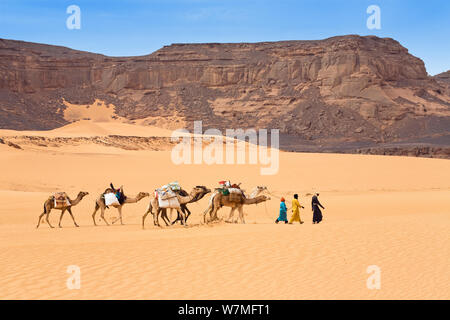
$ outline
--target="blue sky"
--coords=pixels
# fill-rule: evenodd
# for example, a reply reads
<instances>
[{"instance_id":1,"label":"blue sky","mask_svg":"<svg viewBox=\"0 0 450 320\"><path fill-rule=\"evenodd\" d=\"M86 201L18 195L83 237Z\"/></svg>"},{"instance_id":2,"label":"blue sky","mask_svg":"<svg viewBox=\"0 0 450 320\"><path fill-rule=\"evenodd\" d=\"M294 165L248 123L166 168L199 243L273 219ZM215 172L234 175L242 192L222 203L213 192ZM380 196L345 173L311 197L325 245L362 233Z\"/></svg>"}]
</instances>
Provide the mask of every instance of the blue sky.
<instances>
[{"instance_id":1,"label":"blue sky","mask_svg":"<svg viewBox=\"0 0 450 320\"><path fill-rule=\"evenodd\" d=\"M412 54L424 60L428 73L433 75L450 69L450 0L429 0L425 1L409 0L271 0L107 0L0 0L0 38L14 39L66 46L71 48L116 56L127 56L148 54L166 45L173 43L206 42L246 42L321 39L337 35L351 34L374 35L393 38L409 49ZM367 7L374 4L381 8L381 30L370 30L366 27ZM67 9L68 5L78 5L81 10L81 30L66 29Z\"/></svg>"}]
</instances>

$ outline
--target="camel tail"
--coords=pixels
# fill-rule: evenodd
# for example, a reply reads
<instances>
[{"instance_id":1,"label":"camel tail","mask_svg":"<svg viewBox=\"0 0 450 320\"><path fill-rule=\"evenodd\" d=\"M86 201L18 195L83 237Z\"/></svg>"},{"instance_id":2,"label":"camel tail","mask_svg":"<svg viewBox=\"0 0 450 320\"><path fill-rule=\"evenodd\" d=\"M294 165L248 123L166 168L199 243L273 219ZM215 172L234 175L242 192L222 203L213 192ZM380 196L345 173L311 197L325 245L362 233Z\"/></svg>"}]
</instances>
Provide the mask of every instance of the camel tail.
<instances>
[{"instance_id":1,"label":"camel tail","mask_svg":"<svg viewBox=\"0 0 450 320\"><path fill-rule=\"evenodd\" d=\"M46 205L44 201L44 213L48 213L46 211Z\"/></svg>"},{"instance_id":2,"label":"camel tail","mask_svg":"<svg viewBox=\"0 0 450 320\"><path fill-rule=\"evenodd\" d=\"M97 202L95 204L95 210L96 212L99 208L99 206Z\"/></svg>"}]
</instances>

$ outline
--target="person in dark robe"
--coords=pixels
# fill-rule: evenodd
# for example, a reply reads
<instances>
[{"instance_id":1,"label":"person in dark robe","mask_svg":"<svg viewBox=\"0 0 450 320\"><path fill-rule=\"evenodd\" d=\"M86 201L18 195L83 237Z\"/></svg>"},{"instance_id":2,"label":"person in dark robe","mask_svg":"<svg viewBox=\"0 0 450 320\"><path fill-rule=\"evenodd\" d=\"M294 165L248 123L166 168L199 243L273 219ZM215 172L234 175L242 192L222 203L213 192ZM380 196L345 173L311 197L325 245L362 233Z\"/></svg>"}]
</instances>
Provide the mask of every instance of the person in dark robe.
<instances>
[{"instance_id":1,"label":"person in dark robe","mask_svg":"<svg viewBox=\"0 0 450 320\"><path fill-rule=\"evenodd\" d=\"M323 217L320 208L325 209L321 204L318 199L319 193L316 193L312 198L312 202L313 220L313 224L317 224L321 222Z\"/></svg>"}]
</instances>

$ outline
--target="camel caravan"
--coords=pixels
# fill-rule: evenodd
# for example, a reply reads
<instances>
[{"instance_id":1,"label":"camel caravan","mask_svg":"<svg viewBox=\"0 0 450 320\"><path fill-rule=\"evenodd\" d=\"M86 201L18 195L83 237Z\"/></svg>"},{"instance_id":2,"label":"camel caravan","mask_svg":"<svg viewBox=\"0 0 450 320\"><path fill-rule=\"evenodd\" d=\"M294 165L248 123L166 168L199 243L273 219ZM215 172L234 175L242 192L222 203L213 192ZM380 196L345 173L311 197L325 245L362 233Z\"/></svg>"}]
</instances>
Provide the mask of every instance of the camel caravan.
<instances>
[{"instance_id":1,"label":"camel caravan","mask_svg":"<svg viewBox=\"0 0 450 320\"><path fill-rule=\"evenodd\" d=\"M112 185L96 198L94 210L92 214L93 223L97 227L96 215L100 209L100 221L103 220L106 225L110 225L105 218L105 211L112 207L117 209L119 214L118 218L112 221L112 225L119 220L123 226L122 209L125 204L129 204L136 203L145 198L150 197L150 201L142 218L142 227L144 230L146 218L150 212L153 217L153 222L155 226L160 226L159 221L159 216L163 220L166 226L170 226L178 222L187 227L187 221L191 213L187 206L188 204L196 202L200 200L208 194L211 193L207 209L203 213L203 223L209 223L219 220L217 213L220 208L224 207L230 207L229 217L224 222L237 223L239 218L241 223L245 223L244 213L243 209L244 205L256 204L270 200L270 197L260 194L268 189L264 186L256 186L247 196L244 190L240 188L240 184L232 184L228 181L219 181L220 186L213 191L204 186L196 186L189 192L181 188L178 182L172 182L156 189L151 197L149 193L145 192L140 192L133 197L126 196L122 185L117 189ZM49 215L52 209L60 210L61 213L58 226L61 228L61 220L67 210L72 218L75 227L79 227L75 220L72 211L72 207L77 205L89 193L81 191L73 201L65 192L60 192L52 195L44 202L44 212L40 215L36 228L38 228L45 215L45 220L50 227L53 228L49 221ZM172 214L175 209L177 217L172 222ZM233 219L234 213L237 210L239 214L236 220Z\"/></svg>"}]
</instances>

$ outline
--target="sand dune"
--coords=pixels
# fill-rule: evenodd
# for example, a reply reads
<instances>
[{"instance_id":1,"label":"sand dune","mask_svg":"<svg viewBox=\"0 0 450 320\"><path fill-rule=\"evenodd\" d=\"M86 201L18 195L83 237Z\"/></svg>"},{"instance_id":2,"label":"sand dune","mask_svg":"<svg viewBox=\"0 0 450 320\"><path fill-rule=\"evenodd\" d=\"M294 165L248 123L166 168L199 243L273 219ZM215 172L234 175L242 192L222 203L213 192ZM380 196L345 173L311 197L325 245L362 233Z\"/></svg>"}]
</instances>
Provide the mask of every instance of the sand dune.
<instances>
[{"instance_id":1,"label":"sand dune","mask_svg":"<svg viewBox=\"0 0 450 320\"><path fill-rule=\"evenodd\" d=\"M0 180L0 298L25 299L128 299L203 299L226 298L249 299L400 299L450 299L449 275L450 179L450 164L448 160L353 155L280 153L280 170L276 176L260 176L259 165L173 165L169 151L130 151L105 146L81 145L64 149L19 150L0 144L0 165L3 169ZM267 203L245 207L247 225L220 223L202 225L201 213L207 205L207 199L190 205L193 214L188 228L179 226L156 228L148 216L146 231L139 225L149 199L124 207L125 226L94 227L91 218L95 199L110 182L124 185L127 194L133 195L140 191L150 192L160 185L177 179L186 190L198 184L214 187L224 178L243 183L247 191L257 185L267 185L273 199ZM41 213L44 201L52 192L65 190L73 198L79 190L91 192L73 211L80 228L75 228L69 216L64 216L62 229L51 229L44 223L36 230L37 217ZM39 135L62 136L97 135L120 131L122 135L157 134L164 136L167 132L122 123L80 122ZM277 215L280 195L290 199L295 192L300 193L300 201L307 208L301 211L304 225L277 225L273 223ZM311 225L310 196L304 195L320 190L320 198L325 207L323 224ZM78 265L81 269L81 290L69 290L66 286L68 265ZM368 265L378 265L381 269L381 290L369 290L366 286ZM57 226L60 211L54 211L49 219ZM110 221L117 216L117 211L111 208L106 215ZM221 218L228 214L228 208L220 209Z\"/></svg>"},{"instance_id":2,"label":"sand dune","mask_svg":"<svg viewBox=\"0 0 450 320\"><path fill-rule=\"evenodd\" d=\"M133 136L149 137L151 136L160 137L170 137L172 132L173 131L150 126L142 126L118 122L95 122L88 120L78 120L70 124L53 130L43 131L20 131L0 129L0 136L32 136L55 137L86 137L112 135Z\"/></svg>"}]
</instances>

